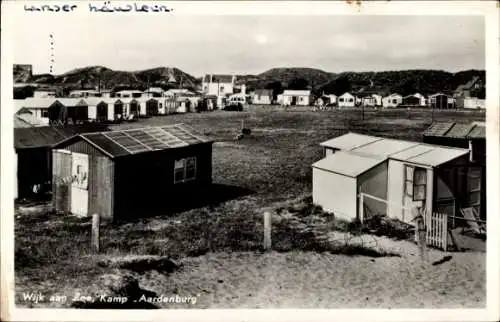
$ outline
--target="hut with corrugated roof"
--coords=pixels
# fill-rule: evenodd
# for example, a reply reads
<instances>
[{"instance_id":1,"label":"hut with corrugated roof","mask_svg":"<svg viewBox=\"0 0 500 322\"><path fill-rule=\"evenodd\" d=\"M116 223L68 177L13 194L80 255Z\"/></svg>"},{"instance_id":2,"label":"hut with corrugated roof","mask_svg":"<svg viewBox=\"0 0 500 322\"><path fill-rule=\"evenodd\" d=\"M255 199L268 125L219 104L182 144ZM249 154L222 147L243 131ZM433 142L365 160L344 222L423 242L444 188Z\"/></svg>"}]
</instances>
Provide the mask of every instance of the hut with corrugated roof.
<instances>
[{"instance_id":1,"label":"hut with corrugated roof","mask_svg":"<svg viewBox=\"0 0 500 322\"><path fill-rule=\"evenodd\" d=\"M53 201L55 210L85 216L97 213L103 218L114 219L121 219L141 216L146 209L161 207L167 209L172 208L184 199L188 202L199 193L206 193L212 181L212 140L188 126L183 124L76 135L56 145L53 151Z\"/></svg>"},{"instance_id":2,"label":"hut with corrugated roof","mask_svg":"<svg viewBox=\"0 0 500 322\"><path fill-rule=\"evenodd\" d=\"M325 157L312 165L313 169L313 203L322 206L324 210L333 212L335 216L347 220L364 219L376 215L383 215L411 223L420 209L429 213L438 212L454 215L462 207L469 206L468 201L460 198L463 193L461 183L468 177L462 171L454 184L450 185L447 180L449 173L469 166L469 150L465 149L371 136L355 133L348 133L322 143Z\"/></svg>"},{"instance_id":3,"label":"hut with corrugated roof","mask_svg":"<svg viewBox=\"0 0 500 322\"><path fill-rule=\"evenodd\" d=\"M435 122L427 128L423 134L423 140L425 143L442 145L451 147L464 148L469 150L469 163L467 168L458 169L448 174L449 178L447 180L451 186L455 186L459 175L458 170L467 173L467 181L461 183L464 187L460 189L463 193L458 197L466 201L480 214L481 218L486 219L486 127L484 122L471 122L467 123L447 122Z\"/></svg>"}]
</instances>

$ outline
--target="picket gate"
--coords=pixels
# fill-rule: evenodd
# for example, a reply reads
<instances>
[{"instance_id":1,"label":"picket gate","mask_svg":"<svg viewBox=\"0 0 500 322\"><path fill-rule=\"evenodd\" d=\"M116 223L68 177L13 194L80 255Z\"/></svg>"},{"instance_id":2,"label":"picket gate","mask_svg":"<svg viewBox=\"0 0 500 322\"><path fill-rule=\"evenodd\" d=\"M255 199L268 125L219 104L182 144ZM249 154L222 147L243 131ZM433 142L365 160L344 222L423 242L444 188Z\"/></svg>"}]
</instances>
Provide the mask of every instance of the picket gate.
<instances>
[{"instance_id":1,"label":"picket gate","mask_svg":"<svg viewBox=\"0 0 500 322\"><path fill-rule=\"evenodd\" d=\"M440 213L426 213L425 219L426 231L426 245L442 249L447 252L448 238L448 219L446 214Z\"/></svg>"}]
</instances>

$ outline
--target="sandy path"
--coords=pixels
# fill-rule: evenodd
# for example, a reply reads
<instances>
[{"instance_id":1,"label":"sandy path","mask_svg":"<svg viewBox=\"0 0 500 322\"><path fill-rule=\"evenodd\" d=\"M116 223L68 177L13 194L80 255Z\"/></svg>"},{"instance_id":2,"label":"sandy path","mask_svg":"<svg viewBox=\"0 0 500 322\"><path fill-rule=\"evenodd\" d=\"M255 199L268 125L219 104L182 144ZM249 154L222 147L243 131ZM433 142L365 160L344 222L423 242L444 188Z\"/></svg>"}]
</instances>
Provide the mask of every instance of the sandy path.
<instances>
[{"instance_id":1,"label":"sandy path","mask_svg":"<svg viewBox=\"0 0 500 322\"><path fill-rule=\"evenodd\" d=\"M354 257L324 253L300 252L278 253L273 252L263 254L251 253L213 253L200 257L183 260L184 268L167 277L154 272L148 273L141 277L140 283L144 288L166 295L192 296L199 295L196 304L190 307L203 308L354 308L358 307L381 308L432 308L485 307L485 253L455 253L450 261L437 266L427 265L422 267L417 257L391 257L373 258L362 256ZM163 304L163 307L186 308L186 304Z\"/></svg>"}]
</instances>

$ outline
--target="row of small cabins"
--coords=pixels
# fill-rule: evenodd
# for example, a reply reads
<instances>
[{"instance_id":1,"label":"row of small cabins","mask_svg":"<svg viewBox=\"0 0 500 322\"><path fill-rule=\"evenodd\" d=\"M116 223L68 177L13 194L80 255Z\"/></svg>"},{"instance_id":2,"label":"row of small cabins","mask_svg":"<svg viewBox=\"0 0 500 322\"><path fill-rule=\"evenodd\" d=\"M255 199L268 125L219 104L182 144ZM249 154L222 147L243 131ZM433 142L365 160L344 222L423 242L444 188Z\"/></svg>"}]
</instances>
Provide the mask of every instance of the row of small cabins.
<instances>
[{"instance_id":1,"label":"row of small cabins","mask_svg":"<svg viewBox=\"0 0 500 322\"><path fill-rule=\"evenodd\" d=\"M182 97L177 99L165 98L108 98L88 97L86 98L29 98L22 100L15 100L15 113L18 118L47 125L59 121L64 123L69 119L76 123L80 121L88 121L105 122L131 119L141 117L147 117L177 113L184 113L198 107L201 97ZM209 104L208 110L213 108L214 104Z\"/></svg>"},{"instance_id":2,"label":"row of small cabins","mask_svg":"<svg viewBox=\"0 0 500 322\"><path fill-rule=\"evenodd\" d=\"M102 125L87 124L63 127L15 128L16 167L17 177L16 197L23 198L30 194L31 186L50 182L54 205L57 210L83 215L95 213L111 218L134 215L141 207L165 200L166 195L171 200L181 200L185 196L194 196L198 188L208 192L212 181L212 139L184 124L126 130L110 131ZM484 123L460 124L452 123L434 123L423 135L423 142L414 142L350 133L323 142L324 158L312 165L313 202L341 218L352 220L360 217L362 206L364 215L383 214L408 222L414 217L413 209L418 206L428 210L457 214L460 208L474 207L484 219L486 215L486 135ZM361 192L366 195L361 206L359 201Z\"/></svg>"},{"instance_id":3,"label":"row of small cabins","mask_svg":"<svg viewBox=\"0 0 500 322\"><path fill-rule=\"evenodd\" d=\"M472 109L485 108L485 101L474 97L455 98L445 94L439 93L426 97L418 93L410 95L404 97L396 93L385 96L377 94L372 94L364 96L358 96L347 92L339 96L331 94L324 94L314 100L313 96L309 90L286 90L281 94L277 95L277 103L281 105L286 105L290 106L297 105L308 106L312 103L317 106L332 105L341 108L346 108L359 106L391 108L400 107L429 107L438 109L459 108L468 108ZM253 104L268 105L273 103L273 94L271 90L258 90L251 93L251 99Z\"/></svg>"},{"instance_id":4,"label":"row of small cabins","mask_svg":"<svg viewBox=\"0 0 500 322\"><path fill-rule=\"evenodd\" d=\"M195 95L213 96L218 99L217 106L223 105L220 98L235 95L241 95L249 99L250 103L261 105L279 104L284 105L297 105L302 106L331 104L340 107L353 107L357 106L380 107L388 108L401 106L424 107L431 107L439 109L450 108L461 108L476 109L485 107L485 100L473 96L475 91L485 86L479 77L475 76L467 83L459 86L452 95L437 93L426 97L419 93L405 96L395 93L386 95L382 92L372 91L371 95L366 92L358 93L345 93L339 96L331 94L324 94L315 98L310 90L287 90L277 95L277 100L274 99L276 93L268 89L258 89L247 94L246 84L237 84L236 75L208 74L203 77L201 86L198 93L191 92L186 89L176 89L164 90L158 87L151 87L144 91L134 90L124 90L114 93L109 90L77 90L70 92L69 98L81 98L94 97L109 98L113 97L118 98L169 98L181 95ZM57 93L53 90L37 90L34 94L35 98L55 97Z\"/></svg>"},{"instance_id":5,"label":"row of small cabins","mask_svg":"<svg viewBox=\"0 0 500 322\"><path fill-rule=\"evenodd\" d=\"M453 93L453 95L448 95L444 93L436 93L427 97L419 93L404 96L394 93L386 95L383 91L370 90L354 93L347 92L339 96L324 93L318 97L314 97L310 90L286 90L281 94L277 95L277 99L276 103L283 105L315 105L319 106L330 105L341 107L354 107L359 106L391 108L398 107L430 107L438 109L455 108L465 108L472 109L485 108L485 100L475 97L480 89L484 89L484 84L480 78L475 76L467 83L459 86ZM265 105L274 103L272 90L259 89L251 93L252 102L255 104L261 104Z\"/></svg>"}]
</instances>

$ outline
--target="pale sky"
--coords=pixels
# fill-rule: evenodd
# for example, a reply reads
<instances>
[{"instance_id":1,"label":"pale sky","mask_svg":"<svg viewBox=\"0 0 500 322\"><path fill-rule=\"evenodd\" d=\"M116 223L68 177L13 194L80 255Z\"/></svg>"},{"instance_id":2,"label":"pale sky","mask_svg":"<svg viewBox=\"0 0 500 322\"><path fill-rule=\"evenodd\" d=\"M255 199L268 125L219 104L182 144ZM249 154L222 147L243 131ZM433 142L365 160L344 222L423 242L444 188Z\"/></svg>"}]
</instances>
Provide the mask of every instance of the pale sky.
<instances>
[{"instance_id":1,"label":"pale sky","mask_svg":"<svg viewBox=\"0 0 500 322\"><path fill-rule=\"evenodd\" d=\"M441 69L453 72L468 69L485 69L485 18L469 16L256 16L107 15L47 15L25 14L16 19L13 48L14 63L33 65L35 74L48 73L50 64L50 34L54 34L54 74L60 74L76 68L92 65L101 65L112 69L132 71L162 66L178 68L196 77L211 73L257 74L274 67L308 67L322 69L329 72L394 70L407 69Z\"/></svg>"}]
</instances>

